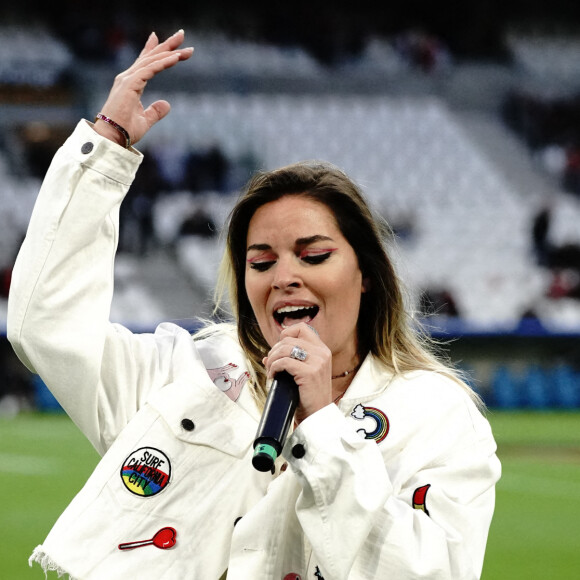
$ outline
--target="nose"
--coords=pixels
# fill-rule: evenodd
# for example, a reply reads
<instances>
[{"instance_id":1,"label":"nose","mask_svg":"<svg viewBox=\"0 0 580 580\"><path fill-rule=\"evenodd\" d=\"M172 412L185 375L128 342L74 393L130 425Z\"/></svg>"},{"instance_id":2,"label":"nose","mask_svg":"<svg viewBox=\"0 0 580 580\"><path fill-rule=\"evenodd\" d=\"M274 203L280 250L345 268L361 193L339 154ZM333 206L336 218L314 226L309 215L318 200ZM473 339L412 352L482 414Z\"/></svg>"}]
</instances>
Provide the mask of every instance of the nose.
<instances>
[{"instance_id":1,"label":"nose","mask_svg":"<svg viewBox=\"0 0 580 580\"><path fill-rule=\"evenodd\" d=\"M302 283L298 270L298 266L292 258L287 259L279 259L274 269L274 275L272 281L272 288L276 289L285 290L289 288L297 288L301 287Z\"/></svg>"}]
</instances>

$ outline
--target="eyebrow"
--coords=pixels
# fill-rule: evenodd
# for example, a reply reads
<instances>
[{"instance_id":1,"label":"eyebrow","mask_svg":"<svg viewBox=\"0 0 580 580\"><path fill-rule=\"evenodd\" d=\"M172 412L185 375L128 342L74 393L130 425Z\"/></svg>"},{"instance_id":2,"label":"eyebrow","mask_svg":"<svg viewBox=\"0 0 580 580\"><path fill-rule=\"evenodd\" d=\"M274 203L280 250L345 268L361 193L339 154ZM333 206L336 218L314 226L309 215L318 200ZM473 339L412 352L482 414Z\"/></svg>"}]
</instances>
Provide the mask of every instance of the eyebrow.
<instances>
[{"instance_id":1,"label":"eyebrow","mask_svg":"<svg viewBox=\"0 0 580 580\"><path fill-rule=\"evenodd\" d=\"M317 234L312 236L307 237L299 238L295 241L296 246L303 246L312 244L317 242L324 241L333 241L333 239L327 236ZM247 249L247 251L255 250L259 251L263 251L272 249L269 244L251 244Z\"/></svg>"}]
</instances>

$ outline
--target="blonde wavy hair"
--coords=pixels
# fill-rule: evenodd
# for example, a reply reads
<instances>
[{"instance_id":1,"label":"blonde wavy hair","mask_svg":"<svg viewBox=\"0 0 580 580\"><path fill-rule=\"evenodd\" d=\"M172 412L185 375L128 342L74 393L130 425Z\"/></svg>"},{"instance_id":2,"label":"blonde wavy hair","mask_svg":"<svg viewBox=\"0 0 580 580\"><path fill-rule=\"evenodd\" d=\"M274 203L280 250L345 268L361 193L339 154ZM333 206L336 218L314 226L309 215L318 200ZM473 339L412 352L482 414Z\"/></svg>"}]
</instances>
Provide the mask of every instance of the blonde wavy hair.
<instances>
[{"instance_id":1,"label":"blonde wavy hair","mask_svg":"<svg viewBox=\"0 0 580 580\"><path fill-rule=\"evenodd\" d=\"M425 333L405 307L403 287L385 247L385 242L392 238L392 233L385 221L374 215L356 184L342 171L333 165L321 162L301 162L271 171L256 173L246 185L229 217L225 252L221 264L214 298L217 311L222 308L227 295L236 324L239 341L249 360L258 401L263 402L267 395L266 375L261 361L270 348L263 336L251 307L245 288L246 250L249 223L256 210L263 205L289 195L305 197L323 204L332 212L341 232L354 250L363 276L369 282L367 292L363 292L357 330L359 354L361 361L369 352L396 374L419 370L433 371L450 377L469 393L480 407L482 402L453 367L445 360L436 343Z\"/></svg>"}]
</instances>

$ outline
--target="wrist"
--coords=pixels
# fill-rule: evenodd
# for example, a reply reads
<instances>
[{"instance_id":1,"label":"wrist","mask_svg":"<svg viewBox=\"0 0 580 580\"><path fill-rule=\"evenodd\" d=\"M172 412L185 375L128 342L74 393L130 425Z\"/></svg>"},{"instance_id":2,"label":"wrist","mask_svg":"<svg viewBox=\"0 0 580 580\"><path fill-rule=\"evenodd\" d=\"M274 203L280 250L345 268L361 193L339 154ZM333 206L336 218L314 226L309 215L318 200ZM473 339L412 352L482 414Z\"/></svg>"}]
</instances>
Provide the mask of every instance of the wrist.
<instances>
[{"instance_id":1,"label":"wrist","mask_svg":"<svg viewBox=\"0 0 580 580\"><path fill-rule=\"evenodd\" d=\"M99 120L93 123L93 129L102 136L115 143L123 147L124 147L124 141L122 137L114 128Z\"/></svg>"},{"instance_id":2,"label":"wrist","mask_svg":"<svg viewBox=\"0 0 580 580\"><path fill-rule=\"evenodd\" d=\"M131 147L131 139L128 132L120 125L110 118L99 112L95 118L93 126L96 131L103 136L112 141L127 149Z\"/></svg>"}]
</instances>

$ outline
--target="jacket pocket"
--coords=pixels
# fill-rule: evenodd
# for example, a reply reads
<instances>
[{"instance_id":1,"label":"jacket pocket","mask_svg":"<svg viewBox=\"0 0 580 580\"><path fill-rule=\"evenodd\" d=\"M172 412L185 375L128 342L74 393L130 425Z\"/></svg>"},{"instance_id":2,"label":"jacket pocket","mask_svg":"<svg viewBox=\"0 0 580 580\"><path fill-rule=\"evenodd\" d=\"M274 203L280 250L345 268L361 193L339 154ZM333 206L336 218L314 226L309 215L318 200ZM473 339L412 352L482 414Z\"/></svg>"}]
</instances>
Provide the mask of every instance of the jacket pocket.
<instances>
[{"instance_id":1,"label":"jacket pocket","mask_svg":"<svg viewBox=\"0 0 580 580\"><path fill-rule=\"evenodd\" d=\"M206 377L200 377L200 381L178 381L168 385L159 391L148 401L148 405L157 411L174 437L185 443L210 447L232 456L240 458L245 455L252 444L257 430L257 422L221 391Z\"/></svg>"}]
</instances>

